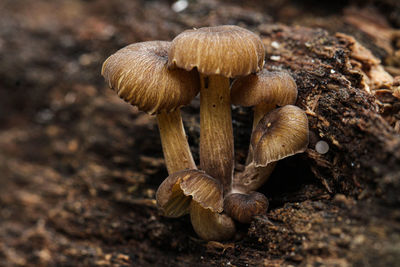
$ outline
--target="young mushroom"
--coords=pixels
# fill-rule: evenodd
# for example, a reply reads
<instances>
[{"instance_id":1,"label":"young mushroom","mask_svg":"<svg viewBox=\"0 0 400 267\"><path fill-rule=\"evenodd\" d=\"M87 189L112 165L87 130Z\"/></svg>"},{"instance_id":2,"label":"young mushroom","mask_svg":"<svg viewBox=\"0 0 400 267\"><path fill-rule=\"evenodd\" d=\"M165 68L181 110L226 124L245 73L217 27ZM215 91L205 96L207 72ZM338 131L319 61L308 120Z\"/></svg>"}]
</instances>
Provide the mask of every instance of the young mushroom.
<instances>
[{"instance_id":1,"label":"young mushroom","mask_svg":"<svg viewBox=\"0 0 400 267\"><path fill-rule=\"evenodd\" d=\"M223 210L223 190L219 182L204 172L199 170L184 170L172 174L167 177L160 186L156 194L157 202L166 217L180 217L190 212L190 216L193 227L196 233L204 240L229 240L235 233L235 225L231 218L224 214L220 214Z\"/></svg>"},{"instance_id":2,"label":"young mushroom","mask_svg":"<svg viewBox=\"0 0 400 267\"><path fill-rule=\"evenodd\" d=\"M231 100L233 104L248 107L252 106L254 110L253 121L253 130L255 129L258 123L265 114L279 106L283 106L295 103L297 98L297 87L295 82L291 75L285 72L271 72L264 69L260 72L236 79L233 83L231 89ZM252 162L253 152L250 145L246 162L247 163ZM262 172L267 173L271 173L274 167L270 165Z\"/></svg>"},{"instance_id":3,"label":"young mushroom","mask_svg":"<svg viewBox=\"0 0 400 267\"><path fill-rule=\"evenodd\" d=\"M197 67L201 79L200 100L200 168L204 170L210 175L221 181L225 192L230 191L232 180L234 155L232 122L231 117L230 78L247 75L261 70L264 63L264 48L260 39L256 34L237 26L224 25L226 26L208 27L184 31L172 41L168 64L171 68L178 67L189 71Z\"/></svg>"},{"instance_id":4,"label":"young mushroom","mask_svg":"<svg viewBox=\"0 0 400 267\"><path fill-rule=\"evenodd\" d=\"M253 120L253 129L255 128L263 116L278 106L283 106L291 104L295 104L297 97L297 87L295 82L291 75L285 72L271 72L265 69L260 72L236 79L233 83L231 89L231 98L232 104L248 107L253 106L254 111Z\"/></svg>"},{"instance_id":5,"label":"young mushroom","mask_svg":"<svg viewBox=\"0 0 400 267\"><path fill-rule=\"evenodd\" d=\"M239 222L244 223L250 223L253 217L257 215L261 215L266 214L268 207L269 203L267 198L262 194L258 192L248 192L246 193L232 193L226 196L224 200L224 209L227 214Z\"/></svg>"},{"instance_id":6,"label":"young mushroom","mask_svg":"<svg viewBox=\"0 0 400 267\"><path fill-rule=\"evenodd\" d=\"M258 189L266 180L272 170L264 168L274 163L279 160L305 151L308 145L308 120L304 111L297 106L289 105L284 106L284 107L274 110L267 114L261 119L252 133L251 142L251 146L254 153L252 161L248 164L243 172L234 177L232 192L225 198L224 205L225 212L233 218L241 222L245 223L250 221L252 216L262 214L263 210L260 205L266 206L267 202L263 202L258 193L253 191ZM243 194L247 195L247 206L239 200L244 198ZM252 212L250 207L248 207L253 205Z\"/></svg>"},{"instance_id":7,"label":"young mushroom","mask_svg":"<svg viewBox=\"0 0 400 267\"><path fill-rule=\"evenodd\" d=\"M200 85L198 75L196 71L192 71L188 72L180 69L170 70L167 68L168 54L171 42L161 41L148 41L150 42L135 43L121 49L111 56L103 63L102 74L111 88L117 91L118 95L127 102L150 114L157 114L157 118L166 165L169 173L173 173L180 170L196 168L186 137L180 113L180 107L189 103L197 95Z\"/></svg>"},{"instance_id":8,"label":"young mushroom","mask_svg":"<svg viewBox=\"0 0 400 267\"><path fill-rule=\"evenodd\" d=\"M260 72L236 79L233 83L231 89L231 99L233 104L240 105L248 107L252 105L254 110L253 121L253 128L252 139L259 140L259 131L255 131L260 120L269 112L277 107L295 103L297 96L297 87L295 81L288 73L282 72L270 72L264 69ZM227 196L225 200L225 209L237 220L243 223L249 223L254 215L265 214L268 207L268 200L263 194L252 191L259 188L267 179L275 168L276 162L272 162L264 166L255 168L253 161L253 146L250 144L248 155L246 162L247 166L245 171L234 178L232 193ZM243 188L243 184L246 184L248 188Z\"/></svg>"}]
</instances>

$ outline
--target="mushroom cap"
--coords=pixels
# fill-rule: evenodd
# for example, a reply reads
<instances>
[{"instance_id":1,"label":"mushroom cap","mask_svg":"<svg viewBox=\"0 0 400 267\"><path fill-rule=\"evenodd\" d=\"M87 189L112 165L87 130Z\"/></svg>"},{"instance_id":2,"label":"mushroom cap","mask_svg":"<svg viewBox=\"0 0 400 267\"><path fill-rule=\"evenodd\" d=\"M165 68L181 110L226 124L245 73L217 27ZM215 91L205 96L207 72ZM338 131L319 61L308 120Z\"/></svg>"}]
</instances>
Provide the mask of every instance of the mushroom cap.
<instances>
[{"instance_id":1,"label":"mushroom cap","mask_svg":"<svg viewBox=\"0 0 400 267\"><path fill-rule=\"evenodd\" d=\"M295 103L297 98L297 87L295 82L291 75L285 72L271 72L264 69L261 72L238 78L233 82L231 89L231 100L233 105L250 106L254 106L263 103L273 104L283 106Z\"/></svg>"},{"instance_id":2,"label":"mushroom cap","mask_svg":"<svg viewBox=\"0 0 400 267\"><path fill-rule=\"evenodd\" d=\"M251 141L251 145L253 149L254 160L256 167L265 166L270 163L298 153L304 152L308 145L309 139L308 120L304 111L297 106L289 105L274 110L263 117L257 125L252 134Z\"/></svg>"},{"instance_id":3,"label":"mushroom cap","mask_svg":"<svg viewBox=\"0 0 400 267\"><path fill-rule=\"evenodd\" d=\"M176 172L168 176L159 187L156 194L157 203L166 217L178 217L188 213L190 204L192 200L199 204L202 208L207 209L213 212L219 213L223 211L223 192L222 187L217 180L208 175L204 171L196 170L184 170L182 171Z\"/></svg>"},{"instance_id":4,"label":"mushroom cap","mask_svg":"<svg viewBox=\"0 0 400 267\"><path fill-rule=\"evenodd\" d=\"M168 53L171 43L166 41L148 41L129 45L121 49L111 56L103 63L102 70L102 74L110 87L116 91L119 96L127 102L150 114L162 112L162 111L169 112L189 103L198 94L200 87L198 73L194 71L189 72L179 69L171 70L167 69Z\"/></svg>"},{"instance_id":5,"label":"mushroom cap","mask_svg":"<svg viewBox=\"0 0 400 267\"><path fill-rule=\"evenodd\" d=\"M178 67L189 71L196 67L199 72L205 75L222 75L229 78L233 77L242 76L261 70L263 66L265 53L263 44L259 36L248 30L234 25L223 25L225 26L207 27L184 31L173 39L169 56L168 66L173 67Z\"/></svg>"},{"instance_id":6,"label":"mushroom cap","mask_svg":"<svg viewBox=\"0 0 400 267\"><path fill-rule=\"evenodd\" d=\"M250 223L253 217L253 216L266 214L268 207L269 203L267 198L262 194L258 192L251 192L248 194L234 193L227 196L224 200L224 209L226 213L234 219L242 223Z\"/></svg>"}]
</instances>

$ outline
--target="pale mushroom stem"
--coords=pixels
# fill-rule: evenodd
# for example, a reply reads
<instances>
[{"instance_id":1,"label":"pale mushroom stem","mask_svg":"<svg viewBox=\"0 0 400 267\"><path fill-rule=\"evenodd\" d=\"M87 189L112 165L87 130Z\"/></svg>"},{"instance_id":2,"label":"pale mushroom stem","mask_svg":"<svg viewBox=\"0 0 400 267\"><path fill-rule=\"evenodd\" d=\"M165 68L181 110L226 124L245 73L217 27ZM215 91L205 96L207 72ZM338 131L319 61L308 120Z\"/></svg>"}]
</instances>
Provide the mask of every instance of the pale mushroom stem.
<instances>
[{"instance_id":1,"label":"pale mushroom stem","mask_svg":"<svg viewBox=\"0 0 400 267\"><path fill-rule=\"evenodd\" d=\"M223 186L225 192L229 192L232 184L234 153L233 140L233 134L231 114L230 87L230 83L228 78L218 75L213 75L206 77L202 75L201 78L200 103L200 168L211 176L220 181Z\"/></svg>"},{"instance_id":2,"label":"pale mushroom stem","mask_svg":"<svg viewBox=\"0 0 400 267\"><path fill-rule=\"evenodd\" d=\"M246 166L245 170L241 173L237 174L233 179L233 185L232 192L248 193L248 192L256 190L264 184L267 180L271 174L275 167L276 163L271 163L264 167L260 167L256 168L253 159L253 150L250 144L246 161ZM260 103L253 108L254 113L253 116L253 131L259 122L267 113L276 108L276 104L272 103Z\"/></svg>"},{"instance_id":3,"label":"pale mushroom stem","mask_svg":"<svg viewBox=\"0 0 400 267\"><path fill-rule=\"evenodd\" d=\"M248 164L243 172L236 174L233 180L233 184L232 193L248 193L256 190L260 188L267 180L276 166L276 162L273 162L264 167L260 167L256 168L254 162L250 162L252 163Z\"/></svg>"},{"instance_id":4,"label":"pale mushroom stem","mask_svg":"<svg viewBox=\"0 0 400 267\"><path fill-rule=\"evenodd\" d=\"M220 214L204 208L194 201L192 201L190 207L190 215L191 221L193 228L199 237L205 240L210 241L222 241L231 239L234 235L236 231L234 222L230 217L224 214Z\"/></svg>"},{"instance_id":5,"label":"pale mushroom stem","mask_svg":"<svg viewBox=\"0 0 400 267\"><path fill-rule=\"evenodd\" d=\"M197 168L192 156L188 142L186 136L180 112L180 109L176 109L176 110L169 113L164 112L157 114L157 118L158 124L164 156L167 168L169 174L182 170L187 169L195 169Z\"/></svg>"}]
</instances>

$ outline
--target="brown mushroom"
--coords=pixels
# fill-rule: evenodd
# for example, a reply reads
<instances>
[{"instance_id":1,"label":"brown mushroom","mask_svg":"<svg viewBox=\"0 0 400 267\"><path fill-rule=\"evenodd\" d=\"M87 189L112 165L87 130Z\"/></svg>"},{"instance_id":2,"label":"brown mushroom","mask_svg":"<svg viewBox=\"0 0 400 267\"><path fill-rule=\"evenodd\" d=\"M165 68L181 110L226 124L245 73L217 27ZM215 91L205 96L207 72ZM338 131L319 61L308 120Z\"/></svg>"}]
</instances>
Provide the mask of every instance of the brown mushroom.
<instances>
[{"instance_id":1,"label":"brown mushroom","mask_svg":"<svg viewBox=\"0 0 400 267\"><path fill-rule=\"evenodd\" d=\"M235 225L231 218L226 215L221 213L223 210L223 191L219 182L204 172L199 170L184 170L172 174L165 179L157 191L156 196L157 202L166 217L179 217L190 212L191 222L196 233L204 240L226 240L232 238L235 232Z\"/></svg>"},{"instance_id":2,"label":"brown mushroom","mask_svg":"<svg viewBox=\"0 0 400 267\"><path fill-rule=\"evenodd\" d=\"M171 70L167 69L168 53L171 43L164 41L150 41L148 42L136 43L123 48L112 55L103 63L102 74L109 85L113 89L117 92L119 96L127 102L150 114L157 114L157 118L166 165L169 173L173 173L179 170L196 168L186 137L180 113L180 107L189 104L199 91L200 84L197 72L193 71L188 72L180 69Z\"/></svg>"},{"instance_id":3,"label":"brown mushroom","mask_svg":"<svg viewBox=\"0 0 400 267\"><path fill-rule=\"evenodd\" d=\"M261 70L264 62L264 48L260 39L256 34L237 26L226 25L215 27L208 27L185 31L177 36L173 41L169 55L169 66L182 68L188 71L197 68L201 78L200 101L200 125L201 129L200 140L200 168L221 181L225 191L229 191L231 187L234 155L232 123L231 118L230 83L229 78L247 75Z\"/></svg>"},{"instance_id":4,"label":"brown mushroom","mask_svg":"<svg viewBox=\"0 0 400 267\"><path fill-rule=\"evenodd\" d=\"M304 111L297 106L289 105L284 106L284 107L274 110L267 114L261 119L252 133L251 142L251 146L254 152L253 160L248 164L243 172L234 177L231 194L246 194L254 201L256 196L250 192L257 190L266 181L273 169L276 162L281 159L291 156L298 153L304 152L308 145L309 136L308 133L308 120ZM240 214L247 214L245 218L249 218L249 207L241 202L239 197L229 197L229 193L224 204L226 213L237 220L240 220Z\"/></svg>"}]
</instances>

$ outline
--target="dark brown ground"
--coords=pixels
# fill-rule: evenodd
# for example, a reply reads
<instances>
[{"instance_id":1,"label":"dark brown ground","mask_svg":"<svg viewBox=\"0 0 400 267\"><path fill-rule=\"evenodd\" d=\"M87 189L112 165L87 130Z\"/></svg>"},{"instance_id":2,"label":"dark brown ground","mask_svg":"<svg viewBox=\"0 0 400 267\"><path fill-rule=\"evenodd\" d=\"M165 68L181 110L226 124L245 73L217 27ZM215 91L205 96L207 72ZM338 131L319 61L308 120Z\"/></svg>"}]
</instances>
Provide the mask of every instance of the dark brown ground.
<instances>
[{"instance_id":1,"label":"dark brown ground","mask_svg":"<svg viewBox=\"0 0 400 267\"><path fill-rule=\"evenodd\" d=\"M394 1L305 1L300 5L290 1L191 1L188 9L178 14L169 9L172 1L74 0L0 0L0 266L400 266L400 104L393 91L400 83L388 82L379 61L392 76L400 75L400 32L400 5ZM306 153L281 161L271 178L261 191L268 196L271 205L267 217L254 219L250 227L241 224L235 241L224 243L200 241L192 230L188 218L170 219L161 217L154 203L154 193L167 174L162 157L160 142L154 118L139 112L123 102L107 87L100 75L101 64L107 56L129 43L148 40L170 40L186 28L235 23L261 34L267 50L266 68L273 70L287 70L293 75L299 88L298 104L309 115L311 134L310 146ZM246 153L250 124L250 110L234 108L236 155L238 163L243 163ZM184 117L193 151L197 160L198 129L198 104L195 100L192 106L184 109ZM322 156L313 149L319 139L329 142L330 151ZM351 35L374 54L356 50Z\"/></svg>"}]
</instances>

